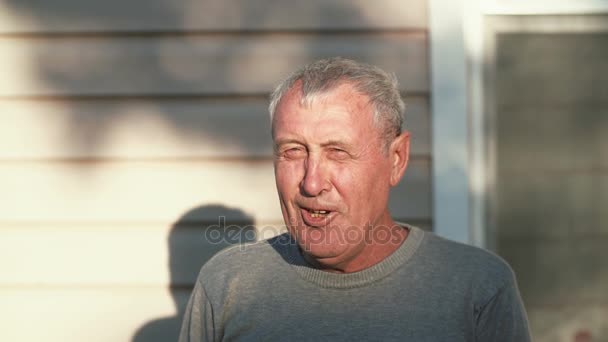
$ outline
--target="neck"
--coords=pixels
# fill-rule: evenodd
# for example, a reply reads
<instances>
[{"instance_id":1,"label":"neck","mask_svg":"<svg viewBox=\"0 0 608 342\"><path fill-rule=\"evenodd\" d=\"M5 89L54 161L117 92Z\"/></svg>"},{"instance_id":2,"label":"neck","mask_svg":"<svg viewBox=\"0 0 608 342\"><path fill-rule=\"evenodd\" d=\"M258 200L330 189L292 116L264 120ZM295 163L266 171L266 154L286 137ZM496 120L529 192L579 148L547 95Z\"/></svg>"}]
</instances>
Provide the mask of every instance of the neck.
<instances>
[{"instance_id":1,"label":"neck","mask_svg":"<svg viewBox=\"0 0 608 342\"><path fill-rule=\"evenodd\" d=\"M378 241L362 242L362 247L355 256L341 262L332 262L333 260L318 259L306 253L303 253L305 260L314 267L321 270L333 273L352 273L360 271L373 266L385 259L401 246L408 236L408 230L400 226L391 220L392 224L383 226L391 228L379 238L383 240ZM376 236L372 232L371 236Z\"/></svg>"}]
</instances>

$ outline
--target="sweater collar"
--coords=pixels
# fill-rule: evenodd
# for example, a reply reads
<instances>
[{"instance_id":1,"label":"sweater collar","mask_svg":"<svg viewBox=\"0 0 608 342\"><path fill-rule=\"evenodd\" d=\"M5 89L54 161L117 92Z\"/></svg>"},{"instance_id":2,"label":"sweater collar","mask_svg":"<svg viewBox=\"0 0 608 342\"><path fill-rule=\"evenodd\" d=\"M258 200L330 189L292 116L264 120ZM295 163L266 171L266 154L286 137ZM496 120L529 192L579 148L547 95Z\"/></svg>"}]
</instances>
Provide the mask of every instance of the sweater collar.
<instances>
[{"instance_id":1,"label":"sweater collar","mask_svg":"<svg viewBox=\"0 0 608 342\"><path fill-rule=\"evenodd\" d=\"M310 265L304 258L299 247L291 237L285 236L292 242L283 245L280 252L284 258L302 278L319 286L329 288L351 288L364 286L387 276L411 259L422 241L425 235L424 231L416 227L402 223L397 223L409 230L409 234L401 246L385 259L370 267L357 272L344 274L332 273L318 269Z\"/></svg>"}]
</instances>

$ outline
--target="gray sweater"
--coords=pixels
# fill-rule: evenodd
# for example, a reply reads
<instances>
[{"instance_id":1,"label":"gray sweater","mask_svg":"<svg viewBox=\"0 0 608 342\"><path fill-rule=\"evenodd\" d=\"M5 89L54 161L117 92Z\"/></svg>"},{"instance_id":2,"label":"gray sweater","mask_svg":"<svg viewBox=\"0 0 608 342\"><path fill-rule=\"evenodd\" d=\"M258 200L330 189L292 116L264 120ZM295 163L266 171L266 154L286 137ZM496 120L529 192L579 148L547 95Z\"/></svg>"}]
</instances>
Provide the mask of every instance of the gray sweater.
<instances>
[{"instance_id":1,"label":"gray sweater","mask_svg":"<svg viewBox=\"0 0 608 342\"><path fill-rule=\"evenodd\" d=\"M511 269L502 259L484 250L449 241L409 225L410 233L405 242L385 260L367 269L355 273L341 274L330 273L313 268L307 264L295 242L287 234L268 240L244 246L236 246L222 251L203 266L186 310L179 342L194 341L246 340L265 341L303 340L318 341L502 341L525 342L530 340L526 315Z\"/></svg>"}]
</instances>

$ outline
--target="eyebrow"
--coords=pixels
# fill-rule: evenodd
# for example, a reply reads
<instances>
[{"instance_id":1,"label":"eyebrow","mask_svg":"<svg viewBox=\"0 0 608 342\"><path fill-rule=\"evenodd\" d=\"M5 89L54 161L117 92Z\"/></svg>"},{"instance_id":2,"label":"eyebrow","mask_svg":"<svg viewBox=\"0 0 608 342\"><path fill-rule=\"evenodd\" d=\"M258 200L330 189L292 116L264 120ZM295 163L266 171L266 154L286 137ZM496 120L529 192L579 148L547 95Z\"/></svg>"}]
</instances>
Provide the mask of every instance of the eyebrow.
<instances>
[{"instance_id":1,"label":"eyebrow","mask_svg":"<svg viewBox=\"0 0 608 342\"><path fill-rule=\"evenodd\" d=\"M352 149L353 145L346 142L338 140L329 140L321 144L322 147L335 146L341 147L345 149Z\"/></svg>"},{"instance_id":2,"label":"eyebrow","mask_svg":"<svg viewBox=\"0 0 608 342\"><path fill-rule=\"evenodd\" d=\"M296 139L292 138L285 138L283 139L275 140L274 145L277 146L293 143L298 144L302 144L302 142Z\"/></svg>"},{"instance_id":3,"label":"eyebrow","mask_svg":"<svg viewBox=\"0 0 608 342\"><path fill-rule=\"evenodd\" d=\"M324 148L332 146L335 146L340 147L344 149L351 150L353 149L353 145L349 143L340 140L332 139L324 142L319 145ZM293 138L283 138L285 139L280 139L274 142L273 146L277 147L288 144L297 144L301 145L303 144L300 140Z\"/></svg>"}]
</instances>

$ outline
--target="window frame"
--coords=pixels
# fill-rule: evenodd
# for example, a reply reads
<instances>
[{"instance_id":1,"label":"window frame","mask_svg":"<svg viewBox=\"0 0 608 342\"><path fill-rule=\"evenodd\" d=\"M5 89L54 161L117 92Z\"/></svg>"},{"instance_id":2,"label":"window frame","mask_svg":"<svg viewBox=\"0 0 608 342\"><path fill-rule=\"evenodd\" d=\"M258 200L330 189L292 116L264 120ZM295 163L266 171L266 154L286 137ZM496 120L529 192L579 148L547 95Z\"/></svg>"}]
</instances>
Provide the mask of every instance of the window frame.
<instances>
[{"instance_id":1,"label":"window frame","mask_svg":"<svg viewBox=\"0 0 608 342\"><path fill-rule=\"evenodd\" d=\"M601 0L569 0L555 1L539 0L532 2L524 0L456 0L429 0L429 21L431 60L431 106L432 140L433 224L435 232L445 237L485 248L494 249L493 216L494 201L492 195L495 182L495 134L493 130L494 111L493 86L493 72L495 37L498 32L520 32L544 30L549 32L570 31L608 30L608 23L594 22L586 24L568 22L568 15L583 15L608 14L608 2Z\"/></svg>"}]
</instances>

